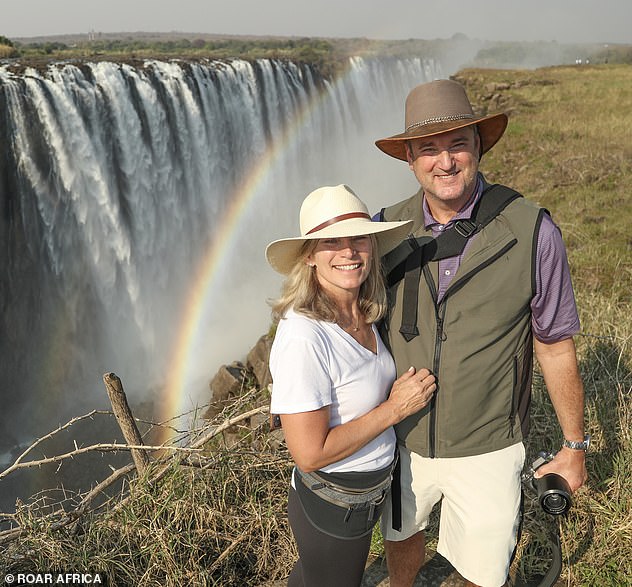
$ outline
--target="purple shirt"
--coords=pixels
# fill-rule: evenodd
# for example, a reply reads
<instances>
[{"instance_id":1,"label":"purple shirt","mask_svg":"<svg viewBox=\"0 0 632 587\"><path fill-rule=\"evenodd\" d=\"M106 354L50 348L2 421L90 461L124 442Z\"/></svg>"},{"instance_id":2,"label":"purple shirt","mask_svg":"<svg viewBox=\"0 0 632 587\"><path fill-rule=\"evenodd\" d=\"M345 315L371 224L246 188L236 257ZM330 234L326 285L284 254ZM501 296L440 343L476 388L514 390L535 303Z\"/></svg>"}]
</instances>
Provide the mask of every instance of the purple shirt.
<instances>
[{"instance_id":1,"label":"purple shirt","mask_svg":"<svg viewBox=\"0 0 632 587\"><path fill-rule=\"evenodd\" d=\"M534 335L539 341L547 343L557 342L572 337L580 331L579 319L574 296L566 252L560 231L548 214L544 214L538 236L536 254L536 293L531 302L532 320L532 327ZM483 190L483 184L480 174L475 191L467 203L450 222L444 225L438 223L432 215L424 198L423 207L425 229L431 229L434 237L451 228L456 220L470 219L475 205L480 198ZM468 241L462 255L444 259L439 261L438 301L442 299L472 241Z\"/></svg>"}]
</instances>

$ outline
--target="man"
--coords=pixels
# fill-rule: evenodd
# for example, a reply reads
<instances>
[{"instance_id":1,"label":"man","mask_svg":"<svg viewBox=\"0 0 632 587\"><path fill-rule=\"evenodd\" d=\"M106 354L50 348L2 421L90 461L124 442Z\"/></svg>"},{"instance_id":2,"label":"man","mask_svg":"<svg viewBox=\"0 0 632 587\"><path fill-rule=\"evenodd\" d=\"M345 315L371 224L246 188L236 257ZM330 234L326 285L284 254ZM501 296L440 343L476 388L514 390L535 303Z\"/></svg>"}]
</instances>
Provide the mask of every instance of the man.
<instances>
[{"instance_id":1,"label":"man","mask_svg":"<svg viewBox=\"0 0 632 587\"><path fill-rule=\"evenodd\" d=\"M472 586L499 587L506 582L519 524L521 491L520 477L524 462L524 442L528 429L533 347L566 441L552 461L538 469L537 477L552 471L564 476L573 492L586 482L583 387L578 370L573 337L580 330L565 250L559 231L546 212L505 187L491 189L479 171L479 158L499 141L508 123L505 113L476 117L463 87L452 80L438 80L415 87L406 100L406 131L376 142L378 149L407 162L422 188L414 196L382 211L381 220L412 220L415 240L390 273L392 307L386 326L399 374L414 364L430 368L436 377L437 391L430 405L397 425L401 464L401 529L395 531L390 508L382 522L391 587L410 587L425 558L424 530L432 507L442 500L438 549ZM460 249L442 258L438 235L462 236ZM428 241L437 247L429 260L418 247Z\"/></svg>"}]
</instances>

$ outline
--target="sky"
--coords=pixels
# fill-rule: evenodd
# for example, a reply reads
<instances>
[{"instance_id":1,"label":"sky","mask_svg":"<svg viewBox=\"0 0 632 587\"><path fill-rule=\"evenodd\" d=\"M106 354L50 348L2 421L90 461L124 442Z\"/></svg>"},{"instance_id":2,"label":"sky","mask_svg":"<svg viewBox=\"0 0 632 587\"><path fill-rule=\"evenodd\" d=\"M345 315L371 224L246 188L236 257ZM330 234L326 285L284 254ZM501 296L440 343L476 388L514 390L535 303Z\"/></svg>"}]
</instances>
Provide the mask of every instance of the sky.
<instances>
[{"instance_id":1,"label":"sky","mask_svg":"<svg viewBox=\"0 0 632 587\"><path fill-rule=\"evenodd\" d=\"M497 41L556 41L560 43L632 43L632 0L453 0L446 2L419 0L100 0L4 0L0 20L0 35L12 38L95 32L178 32L219 34L324 37L364 37L372 39L424 39L449 38L458 32L470 38Z\"/></svg>"}]
</instances>

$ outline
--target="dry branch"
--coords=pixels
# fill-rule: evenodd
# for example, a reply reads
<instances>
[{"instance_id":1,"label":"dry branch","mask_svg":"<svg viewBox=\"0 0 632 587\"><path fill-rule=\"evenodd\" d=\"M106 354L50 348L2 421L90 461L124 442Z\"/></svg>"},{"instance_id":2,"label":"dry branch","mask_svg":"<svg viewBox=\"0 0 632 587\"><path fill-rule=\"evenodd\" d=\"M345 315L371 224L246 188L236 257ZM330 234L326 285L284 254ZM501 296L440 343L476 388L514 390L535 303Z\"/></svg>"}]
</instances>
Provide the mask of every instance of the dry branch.
<instances>
[{"instance_id":1,"label":"dry branch","mask_svg":"<svg viewBox=\"0 0 632 587\"><path fill-rule=\"evenodd\" d=\"M131 450L131 454L137 469L139 475L142 475L150 462L147 452L142 447L143 443L142 438L133 417L120 379L113 373L107 373L103 375L103 380L116 418L125 439L129 446L134 446Z\"/></svg>"},{"instance_id":2,"label":"dry branch","mask_svg":"<svg viewBox=\"0 0 632 587\"><path fill-rule=\"evenodd\" d=\"M15 462L0 474L0 479L19 469L26 468L38 467L49 464L61 462L79 455L91 452L112 452L130 450L131 452L148 451L161 451L166 450L176 452L183 452L188 453L201 451L201 448L193 448L159 445L155 446L149 445L133 445L113 443L101 443L80 448L61 454L36 460L21 462Z\"/></svg>"},{"instance_id":3,"label":"dry branch","mask_svg":"<svg viewBox=\"0 0 632 587\"><path fill-rule=\"evenodd\" d=\"M78 507L71 511L64 514L61 520L56 521L51 527L52 531L63 527L68 526L80 518L85 512L87 508L94 499L106 489L121 478L135 470L135 464L131 463L123 467L116 470L106 479L97 485L83 497ZM21 537L24 531L23 527L16 527L0 532L0 544L6 543Z\"/></svg>"},{"instance_id":4,"label":"dry branch","mask_svg":"<svg viewBox=\"0 0 632 587\"><path fill-rule=\"evenodd\" d=\"M191 442L189 450L192 452L199 451L204 445L230 427L259 413L265 413L269 411L269 406L265 405L250 410L226 420L220 425L211 427L210 431ZM151 478L151 482L154 483L161 480L169 469L169 464L164 464ZM189 462L185 463L196 467L196 463Z\"/></svg>"},{"instance_id":5,"label":"dry branch","mask_svg":"<svg viewBox=\"0 0 632 587\"><path fill-rule=\"evenodd\" d=\"M18 456L14 463L17 464L39 445L43 442L51 438L60 432L70 427L81 420L91 418L96 414L110 414L110 412L106 412L94 410L80 417L74 417L65 424L52 431L44 436L36 440L22 453ZM0 474L0 479L5 475L6 471Z\"/></svg>"},{"instance_id":6,"label":"dry branch","mask_svg":"<svg viewBox=\"0 0 632 587\"><path fill-rule=\"evenodd\" d=\"M160 468L154 471L147 481L152 484L161 480L169 469L170 458L175 453L185 453L188 457L193 454L201 455L204 445L229 428L258 414L269 412L269 407L264 405L226 419L221 424L207 428L203 427L198 438L192 441L190 432L188 446L177 446L166 444L155 446L143 444L141 437L129 407L119 378L114 373L107 373L103 378L113 408L113 412L128 444L112 443L100 443L79 448L75 443L75 449L66 453L28 461L24 460L35 448L59 432L68 428L77 422L92 417L97 413L112 414L112 412L101 412L93 411L83 416L75 417L52 432L38 439L21 454L12 465L0 473L0 480L18 469L30 468L64 461L86 453L128 450L133 454L134 462L112 472L112 474L85 494L77 507L68 512L56 512L51 518L50 528L54 530L71 525L84 515L93 501L110 486L135 470L141 475L150 463L146 451L166 451L154 462L163 464ZM25 531L21 526L0 532L0 545L20 538ZM239 542L238 539L220 558L219 562L225 558ZM182 463L189 466L194 465L191 459L186 457ZM128 498L122 498L115 510L126 502Z\"/></svg>"},{"instance_id":7,"label":"dry branch","mask_svg":"<svg viewBox=\"0 0 632 587\"><path fill-rule=\"evenodd\" d=\"M222 563L232 552L236 548L248 537L246 533L242 533L241 536L237 537L217 558L213 563L211 567L209 572L212 573L215 569L219 568Z\"/></svg>"},{"instance_id":8,"label":"dry branch","mask_svg":"<svg viewBox=\"0 0 632 587\"><path fill-rule=\"evenodd\" d=\"M130 463L124 467L116 470L107 478L98 484L84 496L80 504L74 511L74 513L79 515L83 514L92 501L101 493L110 486L121 478L133 471L135 468L135 464Z\"/></svg>"},{"instance_id":9,"label":"dry branch","mask_svg":"<svg viewBox=\"0 0 632 587\"><path fill-rule=\"evenodd\" d=\"M250 418L256 414L269 412L269 406L265 405L250 410L225 421L220 425L212 428L210 432L199 438L190 444L192 448L199 448L208 442L213 438L227 429L239 422Z\"/></svg>"}]
</instances>

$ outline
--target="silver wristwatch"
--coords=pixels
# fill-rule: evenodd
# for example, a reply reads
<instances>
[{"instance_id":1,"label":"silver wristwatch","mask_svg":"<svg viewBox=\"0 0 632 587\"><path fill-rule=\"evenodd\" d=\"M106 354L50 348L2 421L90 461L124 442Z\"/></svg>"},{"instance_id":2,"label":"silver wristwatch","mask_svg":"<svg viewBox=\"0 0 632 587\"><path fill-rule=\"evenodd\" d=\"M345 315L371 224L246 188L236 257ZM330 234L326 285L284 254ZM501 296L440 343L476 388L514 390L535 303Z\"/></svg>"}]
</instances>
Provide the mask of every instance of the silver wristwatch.
<instances>
[{"instance_id":1,"label":"silver wristwatch","mask_svg":"<svg viewBox=\"0 0 632 587\"><path fill-rule=\"evenodd\" d=\"M578 450L582 450L586 451L590 444L590 439L591 439L590 435L586 434L583 441L571 441L564 439L563 446L571 449Z\"/></svg>"}]
</instances>

